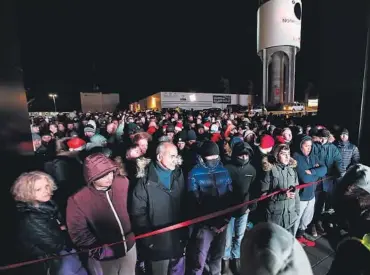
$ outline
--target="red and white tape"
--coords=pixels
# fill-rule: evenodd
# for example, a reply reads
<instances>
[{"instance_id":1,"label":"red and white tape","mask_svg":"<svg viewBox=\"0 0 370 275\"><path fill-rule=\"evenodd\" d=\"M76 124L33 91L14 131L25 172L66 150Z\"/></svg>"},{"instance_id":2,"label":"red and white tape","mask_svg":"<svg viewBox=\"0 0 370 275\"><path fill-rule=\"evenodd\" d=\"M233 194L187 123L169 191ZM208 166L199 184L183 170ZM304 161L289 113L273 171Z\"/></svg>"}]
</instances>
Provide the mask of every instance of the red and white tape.
<instances>
[{"instance_id":1,"label":"red and white tape","mask_svg":"<svg viewBox=\"0 0 370 275\"><path fill-rule=\"evenodd\" d=\"M175 230L199 223L221 216L231 213L241 208L246 206L269 198L278 194L286 192L291 189L281 189L268 194L267 194L255 199L233 206L229 208L198 217L188 220L169 226L153 231L139 235L135 236L133 240L137 240L153 236ZM109 246L113 246L119 244L121 244L125 241L121 241L113 243L107 244L100 246L87 250L82 250L72 253L33 260L16 263L0 267L0 271L18 268L24 266L37 263L60 258L76 254L89 252L89 251ZM294 187L296 189L302 189L321 182L330 178L331 177L327 177L317 181L299 185Z\"/></svg>"}]
</instances>

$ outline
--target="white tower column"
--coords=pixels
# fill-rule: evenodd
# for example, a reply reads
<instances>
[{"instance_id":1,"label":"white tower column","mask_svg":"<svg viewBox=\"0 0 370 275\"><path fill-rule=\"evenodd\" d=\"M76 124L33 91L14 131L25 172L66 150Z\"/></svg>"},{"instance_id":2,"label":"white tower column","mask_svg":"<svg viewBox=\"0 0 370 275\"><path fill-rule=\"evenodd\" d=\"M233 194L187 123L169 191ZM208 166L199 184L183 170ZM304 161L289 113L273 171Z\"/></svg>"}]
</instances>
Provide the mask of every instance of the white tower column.
<instances>
[{"instance_id":1,"label":"white tower column","mask_svg":"<svg viewBox=\"0 0 370 275\"><path fill-rule=\"evenodd\" d=\"M295 83L295 63L296 55L300 48L301 32L301 23L302 5L301 0L260 0L260 6L257 12L257 54L261 57L263 64L263 86L262 103L266 105L282 103L290 103L294 102ZM271 65L270 70L268 69L271 61ZM269 72L272 75L269 77Z\"/></svg>"}]
</instances>

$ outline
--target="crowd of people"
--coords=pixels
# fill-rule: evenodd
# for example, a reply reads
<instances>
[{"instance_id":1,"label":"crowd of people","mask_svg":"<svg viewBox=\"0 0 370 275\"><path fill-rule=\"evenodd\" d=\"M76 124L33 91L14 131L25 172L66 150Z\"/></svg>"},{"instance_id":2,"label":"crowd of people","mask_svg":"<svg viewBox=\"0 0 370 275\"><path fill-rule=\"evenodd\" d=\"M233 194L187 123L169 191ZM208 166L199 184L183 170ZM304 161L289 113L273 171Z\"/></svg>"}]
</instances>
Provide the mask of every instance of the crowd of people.
<instances>
[{"instance_id":1,"label":"crowd of people","mask_svg":"<svg viewBox=\"0 0 370 275\"><path fill-rule=\"evenodd\" d=\"M368 274L369 268L366 260L370 254L370 247L363 236L370 232L370 168L361 164L359 149L349 140L350 132L339 126L326 127L316 124L314 116L291 117L256 114L252 116L224 111L183 111L173 110L158 112L149 110L140 112L121 111L114 113L72 113L49 117L31 117L31 131L37 162L37 170L20 175L11 189L17 208L19 250L24 260L69 254L62 257L29 266L34 274L77 274L110 275L151 274L156 275L213 274L313 274L303 246L314 246L317 236L329 234L335 229L345 231L348 237L341 241L329 274ZM237 210L187 227L136 240L135 236L244 203L277 190L284 190L257 203L245 204ZM315 183L301 189L295 187L307 183ZM355 253L363 255L348 263Z\"/></svg>"}]
</instances>

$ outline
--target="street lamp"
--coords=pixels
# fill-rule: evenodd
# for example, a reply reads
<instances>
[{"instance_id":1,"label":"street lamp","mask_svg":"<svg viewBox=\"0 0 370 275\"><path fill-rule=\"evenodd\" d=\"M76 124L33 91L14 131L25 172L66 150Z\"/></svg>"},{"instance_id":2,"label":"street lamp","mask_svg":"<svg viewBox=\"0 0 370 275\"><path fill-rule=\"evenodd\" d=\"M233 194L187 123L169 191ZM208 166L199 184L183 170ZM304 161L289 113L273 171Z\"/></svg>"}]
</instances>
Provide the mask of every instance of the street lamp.
<instances>
[{"instance_id":1,"label":"street lamp","mask_svg":"<svg viewBox=\"0 0 370 275\"><path fill-rule=\"evenodd\" d=\"M49 94L49 97L53 99L54 107L54 111L57 112L56 103L56 98L59 96L56 94Z\"/></svg>"}]
</instances>

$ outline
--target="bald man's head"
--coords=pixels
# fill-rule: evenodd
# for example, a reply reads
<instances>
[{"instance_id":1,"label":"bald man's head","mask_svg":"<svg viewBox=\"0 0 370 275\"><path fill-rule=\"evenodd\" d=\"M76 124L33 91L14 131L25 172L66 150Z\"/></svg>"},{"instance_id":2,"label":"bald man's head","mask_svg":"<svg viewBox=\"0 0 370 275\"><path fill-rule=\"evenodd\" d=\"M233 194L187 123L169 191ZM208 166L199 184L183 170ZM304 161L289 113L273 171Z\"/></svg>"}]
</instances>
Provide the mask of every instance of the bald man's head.
<instances>
[{"instance_id":1,"label":"bald man's head","mask_svg":"<svg viewBox=\"0 0 370 275\"><path fill-rule=\"evenodd\" d=\"M162 166L166 169L171 170L175 170L177 163L178 153L177 148L173 143L169 142L163 142L158 145L156 152L157 156L157 160L161 166Z\"/></svg>"},{"instance_id":2,"label":"bald man's head","mask_svg":"<svg viewBox=\"0 0 370 275\"><path fill-rule=\"evenodd\" d=\"M110 135L111 134L115 133L117 129L117 125L114 123L109 123L107 126L107 131Z\"/></svg>"}]
</instances>

